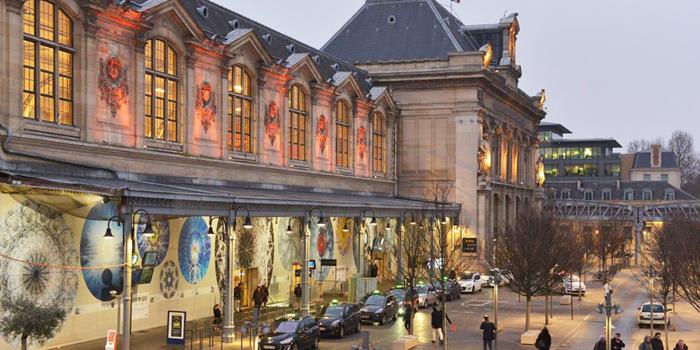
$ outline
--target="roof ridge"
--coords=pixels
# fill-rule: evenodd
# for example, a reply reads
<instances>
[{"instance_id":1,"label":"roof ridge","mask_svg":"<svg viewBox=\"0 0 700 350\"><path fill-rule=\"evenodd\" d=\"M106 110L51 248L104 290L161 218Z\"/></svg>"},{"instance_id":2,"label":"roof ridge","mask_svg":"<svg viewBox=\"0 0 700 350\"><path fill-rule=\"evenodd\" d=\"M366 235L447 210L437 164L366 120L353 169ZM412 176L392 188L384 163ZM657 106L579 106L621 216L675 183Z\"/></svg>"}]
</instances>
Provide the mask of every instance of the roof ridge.
<instances>
[{"instance_id":1,"label":"roof ridge","mask_svg":"<svg viewBox=\"0 0 700 350\"><path fill-rule=\"evenodd\" d=\"M450 40L457 51L464 52L464 50L459 43L447 24L444 19L439 12L436 6L442 6L434 0L422 0L427 3L431 9L441 25L444 31L447 35ZM458 19L451 14L448 14L460 23L462 23Z\"/></svg>"},{"instance_id":2,"label":"roof ridge","mask_svg":"<svg viewBox=\"0 0 700 350\"><path fill-rule=\"evenodd\" d=\"M329 39L324 43L320 49L320 50L325 52L327 46L335 40L353 21L358 17L360 13L366 9L368 5L367 1L366 3L361 6Z\"/></svg>"}]
</instances>

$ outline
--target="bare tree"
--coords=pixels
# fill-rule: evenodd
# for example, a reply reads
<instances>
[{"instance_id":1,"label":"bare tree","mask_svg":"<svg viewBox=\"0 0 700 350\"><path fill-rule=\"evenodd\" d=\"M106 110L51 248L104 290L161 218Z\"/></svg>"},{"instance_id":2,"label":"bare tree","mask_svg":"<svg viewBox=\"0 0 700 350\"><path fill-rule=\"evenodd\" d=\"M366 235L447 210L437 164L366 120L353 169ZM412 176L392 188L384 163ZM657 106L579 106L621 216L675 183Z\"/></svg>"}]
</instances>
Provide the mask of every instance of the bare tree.
<instances>
[{"instance_id":1,"label":"bare tree","mask_svg":"<svg viewBox=\"0 0 700 350\"><path fill-rule=\"evenodd\" d=\"M684 186L692 182L700 171L700 164L696 156L694 148L694 141L692 135L686 131L676 130L672 134L668 144L668 148L675 153L681 172L681 185Z\"/></svg>"},{"instance_id":2,"label":"bare tree","mask_svg":"<svg viewBox=\"0 0 700 350\"><path fill-rule=\"evenodd\" d=\"M510 271L510 286L512 290L521 295L525 296L526 302L525 330L530 330L530 317L531 301L533 297L545 295L551 291L552 277L567 268L568 263L564 263L572 245L563 232L555 222L551 212L542 209L531 207L526 207L519 212L514 225L497 234L496 259L502 268Z\"/></svg>"},{"instance_id":3,"label":"bare tree","mask_svg":"<svg viewBox=\"0 0 700 350\"><path fill-rule=\"evenodd\" d=\"M669 270L670 277L675 285L681 290L683 295L696 310L700 313L700 219L696 217L692 218L688 217L675 217L673 220L665 224L660 238L662 243L669 252L665 252L665 268ZM659 248L654 248L654 250L659 250Z\"/></svg>"},{"instance_id":4,"label":"bare tree","mask_svg":"<svg viewBox=\"0 0 700 350\"><path fill-rule=\"evenodd\" d=\"M664 145L663 138L658 137L653 140L642 139L638 139L630 141L627 146L627 153L647 152L651 150L651 146L654 144Z\"/></svg>"},{"instance_id":5,"label":"bare tree","mask_svg":"<svg viewBox=\"0 0 700 350\"><path fill-rule=\"evenodd\" d=\"M593 234L590 243L592 246L591 252L599 259L599 269L604 279L603 282L607 282L608 263L613 262L615 257L620 258L624 256L627 239L626 229L624 223L615 221L601 223Z\"/></svg>"}]
</instances>

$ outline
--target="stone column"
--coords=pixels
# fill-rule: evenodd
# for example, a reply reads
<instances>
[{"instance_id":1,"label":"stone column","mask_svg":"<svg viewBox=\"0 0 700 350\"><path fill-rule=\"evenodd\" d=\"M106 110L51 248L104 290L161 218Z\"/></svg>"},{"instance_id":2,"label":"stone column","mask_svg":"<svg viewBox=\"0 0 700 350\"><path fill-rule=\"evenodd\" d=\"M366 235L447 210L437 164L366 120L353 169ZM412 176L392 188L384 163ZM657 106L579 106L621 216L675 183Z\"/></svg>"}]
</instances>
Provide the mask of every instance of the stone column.
<instances>
[{"instance_id":1,"label":"stone column","mask_svg":"<svg viewBox=\"0 0 700 350\"><path fill-rule=\"evenodd\" d=\"M310 233L307 229L305 223L308 222L309 224L309 231L310 229L311 221L308 212L305 216L305 220L302 221L301 229L302 239L302 269L301 274L302 286L301 315L309 315L309 294L310 290L309 285L309 239Z\"/></svg>"},{"instance_id":2,"label":"stone column","mask_svg":"<svg viewBox=\"0 0 700 350\"><path fill-rule=\"evenodd\" d=\"M224 311L223 340L226 343L232 343L235 339L235 322L234 314L235 310L234 285L233 287L234 279L234 262L235 240L234 223L235 225L235 216L233 210L230 210L227 218L225 227L226 257L226 263L225 290Z\"/></svg>"},{"instance_id":3,"label":"stone column","mask_svg":"<svg viewBox=\"0 0 700 350\"><path fill-rule=\"evenodd\" d=\"M122 350L130 350L131 330L131 321L132 315L131 311L132 295L132 267L131 263L133 239L135 228L132 221L133 217L133 212L130 208L122 212L122 216L124 219L123 233L125 236L123 241L124 245L124 286L122 298L123 304L122 308L123 312L122 327Z\"/></svg>"}]
</instances>

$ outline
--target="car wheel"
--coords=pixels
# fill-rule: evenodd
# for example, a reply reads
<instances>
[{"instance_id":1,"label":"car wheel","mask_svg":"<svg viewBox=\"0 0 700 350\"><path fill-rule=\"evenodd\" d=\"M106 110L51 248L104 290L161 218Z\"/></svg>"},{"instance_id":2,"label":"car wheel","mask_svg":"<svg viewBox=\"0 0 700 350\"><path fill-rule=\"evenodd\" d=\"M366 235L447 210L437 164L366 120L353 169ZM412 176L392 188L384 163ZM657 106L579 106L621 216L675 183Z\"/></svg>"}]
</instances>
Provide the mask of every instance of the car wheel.
<instances>
[{"instance_id":1,"label":"car wheel","mask_svg":"<svg viewBox=\"0 0 700 350\"><path fill-rule=\"evenodd\" d=\"M339 338L343 338L345 335L344 327L342 326L339 327L338 336Z\"/></svg>"},{"instance_id":2,"label":"car wheel","mask_svg":"<svg viewBox=\"0 0 700 350\"><path fill-rule=\"evenodd\" d=\"M355 333L360 333L361 331L361 322L357 322L356 328L355 329Z\"/></svg>"},{"instance_id":3,"label":"car wheel","mask_svg":"<svg viewBox=\"0 0 700 350\"><path fill-rule=\"evenodd\" d=\"M382 317L379 323L380 325L384 325L386 322L386 315L382 315Z\"/></svg>"}]
</instances>

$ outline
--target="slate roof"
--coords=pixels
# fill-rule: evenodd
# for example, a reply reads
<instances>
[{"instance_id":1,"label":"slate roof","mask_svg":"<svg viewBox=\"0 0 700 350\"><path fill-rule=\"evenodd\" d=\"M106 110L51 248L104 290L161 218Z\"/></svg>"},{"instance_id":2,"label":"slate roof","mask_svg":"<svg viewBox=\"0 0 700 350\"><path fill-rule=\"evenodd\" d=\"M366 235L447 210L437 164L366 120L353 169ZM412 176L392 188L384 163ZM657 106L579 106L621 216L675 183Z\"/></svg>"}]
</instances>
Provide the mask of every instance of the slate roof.
<instances>
[{"instance_id":1,"label":"slate roof","mask_svg":"<svg viewBox=\"0 0 700 350\"><path fill-rule=\"evenodd\" d=\"M597 144L606 145L613 148L620 148L623 146L619 142L614 139L604 138L591 138L589 139L555 139L551 140L550 144L556 144L561 146L563 144L581 145L592 144Z\"/></svg>"},{"instance_id":2,"label":"slate roof","mask_svg":"<svg viewBox=\"0 0 700 350\"><path fill-rule=\"evenodd\" d=\"M625 191L633 191L634 195L633 200L637 201L642 200L644 191L648 190L652 191L652 200L657 201L664 200L666 191L673 191L675 200L697 200L696 198L684 191L675 187L664 181L621 181L618 189L617 182L613 180L605 181L581 181L582 190L578 190L578 181L569 181L545 182L545 188L556 190L556 198L561 200L561 192L568 190L570 194L570 199L575 200L584 200L586 191L593 191L593 200L602 200L602 192L608 189L611 193L611 200L616 201L623 201Z\"/></svg>"},{"instance_id":3,"label":"slate roof","mask_svg":"<svg viewBox=\"0 0 700 350\"><path fill-rule=\"evenodd\" d=\"M445 59L450 52L465 52L478 51L480 46L471 38L463 34L462 28L464 24L435 0L368 0L351 18L321 49L326 52L352 63L364 63L381 61L404 60Z\"/></svg>"},{"instance_id":4,"label":"slate roof","mask_svg":"<svg viewBox=\"0 0 700 350\"><path fill-rule=\"evenodd\" d=\"M651 156L650 152L639 152L635 154L635 158L634 162L633 169L646 168L651 168ZM661 152L661 168L678 168L677 160L676 156L674 152Z\"/></svg>"},{"instance_id":5,"label":"slate roof","mask_svg":"<svg viewBox=\"0 0 700 350\"><path fill-rule=\"evenodd\" d=\"M572 132L561 124L557 123L553 123L545 122L544 121L540 123L538 127L538 131L549 131L557 133L559 135L567 134L571 134Z\"/></svg>"},{"instance_id":6,"label":"slate roof","mask_svg":"<svg viewBox=\"0 0 700 350\"><path fill-rule=\"evenodd\" d=\"M256 36L274 59L280 64L289 65L291 61L297 62L303 58L301 54L307 53L314 59L317 67L324 79L330 81L337 71L346 71L355 73L359 84L365 93L369 93L372 86L366 81L369 77L368 73L330 54L314 48L216 3L208 0L172 0L179 2L201 29L210 37L215 34L220 42L225 42L228 35L228 41L244 35L250 30L254 31ZM169 0L132 0L128 3L138 11L144 11ZM206 6L208 12L206 18L197 10L202 6ZM288 48L290 44L294 46L294 53L290 52ZM233 21L237 21L237 29L232 26ZM265 40L268 34L271 41ZM336 64L337 69L332 67Z\"/></svg>"}]
</instances>

